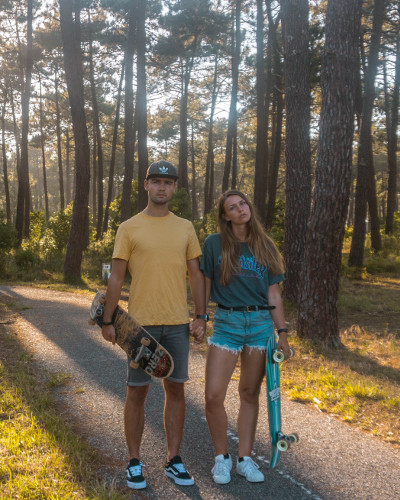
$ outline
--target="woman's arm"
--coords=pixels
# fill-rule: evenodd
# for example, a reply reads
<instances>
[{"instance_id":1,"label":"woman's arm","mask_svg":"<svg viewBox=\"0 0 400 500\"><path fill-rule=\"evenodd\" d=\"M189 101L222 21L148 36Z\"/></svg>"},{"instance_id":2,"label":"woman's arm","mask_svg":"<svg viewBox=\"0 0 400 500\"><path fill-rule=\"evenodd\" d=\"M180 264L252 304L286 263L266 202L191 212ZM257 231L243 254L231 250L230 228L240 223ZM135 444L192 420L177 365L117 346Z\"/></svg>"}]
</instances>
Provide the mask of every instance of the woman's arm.
<instances>
[{"instance_id":1,"label":"woman's arm","mask_svg":"<svg viewBox=\"0 0 400 500\"><path fill-rule=\"evenodd\" d=\"M271 306L275 306L275 308L271 310L271 315L275 325L278 330L282 328L286 328L286 324L284 315L283 304L280 291L278 283L273 285L269 286L268 291L268 304ZM286 358L289 358L291 354L286 332L279 333L278 348L284 352Z\"/></svg>"}]
</instances>

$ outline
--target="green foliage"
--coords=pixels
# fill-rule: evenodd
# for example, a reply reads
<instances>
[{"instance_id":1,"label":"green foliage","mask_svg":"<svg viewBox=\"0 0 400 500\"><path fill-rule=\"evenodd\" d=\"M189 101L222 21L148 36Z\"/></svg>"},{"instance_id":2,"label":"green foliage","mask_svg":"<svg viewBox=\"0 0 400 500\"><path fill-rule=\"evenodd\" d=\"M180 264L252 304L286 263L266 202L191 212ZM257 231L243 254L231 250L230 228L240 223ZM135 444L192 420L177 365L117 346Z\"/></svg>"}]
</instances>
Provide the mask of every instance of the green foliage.
<instances>
[{"instance_id":1,"label":"green foliage","mask_svg":"<svg viewBox=\"0 0 400 500\"><path fill-rule=\"evenodd\" d=\"M2 212L0 212L0 276L5 276L6 272L9 256L10 251L15 247L17 241L15 228L12 224L5 221Z\"/></svg>"},{"instance_id":2,"label":"green foliage","mask_svg":"<svg viewBox=\"0 0 400 500\"><path fill-rule=\"evenodd\" d=\"M18 268L24 271L32 271L41 261L39 253L36 245L31 243L29 240L24 240L19 248L18 247L15 253L15 262Z\"/></svg>"},{"instance_id":3,"label":"green foliage","mask_svg":"<svg viewBox=\"0 0 400 500\"><path fill-rule=\"evenodd\" d=\"M186 219L191 220L192 216L190 199L188 193L185 189L181 188L175 192L169 204L169 208L174 214L178 216Z\"/></svg>"},{"instance_id":4,"label":"green foliage","mask_svg":"<svg viewBox=\"0 0 400 500\"><path fill-rule=\"evenodd\" d=\"M83 255L83 268L86 276L92 279L101 279L102 275L102 263L111 263L115 238L115 232L110 228L103 236L102 240L91 242L88 248Z\"/></svg>"},{"instance_id":5,"label":"green foliage","mask_svg":"<svg viewBox=\"0 0 400 500\"><path fill-rule=\"evenodd\" d=\"M2 220L0 220L0 256L1 256L7 253L15 246L16 242L16 233L15 228L12 224Z\"/></svg>"},{"instance_id":6,"label":"green foliage","mask_svg":"<svg viewBox=\"0 0 400 500\"><path fill-rule=\"evenodd\" d=\"M274 240L280 251L283 251L284 235L284 228L285 208L285 204L283 200L277 198L275 205L274 214L272 222L272 227L269 232L269 236Z\"/></svg>"},{"instance_id":7,"label":"green foliage","mask_svg":"<svg viewBox=\"0 0 400 500\"><path fill-rule=\"evenodd\" d=\"M73 205L71 202L65 209L60 211L50 218L47 224L47 228L45 229L43 237L40 242L40 248L42 255L46 258L62 254L62 252L66 249L72 220Z\"/></svg>"},{"instance_id":8,"label":"green foliage","mask_svg":"<svg viewBox=\"0 0 400 500\"><path fill-rule=\"evenodd\" d=\"M39 242L42 236L44 223L44 215L42 211L30 212L30 229L29 240L32 244L39 245Z\"/></svg>"}]
</instances>

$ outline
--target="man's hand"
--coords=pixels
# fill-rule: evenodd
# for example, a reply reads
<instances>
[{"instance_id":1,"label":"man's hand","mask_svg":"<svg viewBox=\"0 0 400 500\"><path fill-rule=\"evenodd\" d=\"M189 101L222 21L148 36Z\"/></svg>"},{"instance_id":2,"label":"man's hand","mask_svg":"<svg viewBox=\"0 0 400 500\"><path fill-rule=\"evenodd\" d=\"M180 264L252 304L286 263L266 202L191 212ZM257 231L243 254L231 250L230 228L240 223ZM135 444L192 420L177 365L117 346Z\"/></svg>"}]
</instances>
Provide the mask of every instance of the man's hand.
<instances>
[{"instance_id":1,"label":"man's hand","mask_svg":"<svg viewBox=\"0 0 400 500\"><path fill-rule=\"evenodd\" d=\"M194 319L189 325L189 330L190 334L194 337L194 341L196 344L200 344L203 342L206 331L206 320L198 318Z\"/></svg>"},{"instance_id":2,"label":"man's hand","mask_svg":"<svg viewBox=\"0 0 400 500\"><path fill-rule=\"evenodd\" d=\"M116 339L115 329L113 325L103 325L102 328L102 333L103 337L106 341L110 342L114 345L115 345Z\"/></svg>"}]
</instances>

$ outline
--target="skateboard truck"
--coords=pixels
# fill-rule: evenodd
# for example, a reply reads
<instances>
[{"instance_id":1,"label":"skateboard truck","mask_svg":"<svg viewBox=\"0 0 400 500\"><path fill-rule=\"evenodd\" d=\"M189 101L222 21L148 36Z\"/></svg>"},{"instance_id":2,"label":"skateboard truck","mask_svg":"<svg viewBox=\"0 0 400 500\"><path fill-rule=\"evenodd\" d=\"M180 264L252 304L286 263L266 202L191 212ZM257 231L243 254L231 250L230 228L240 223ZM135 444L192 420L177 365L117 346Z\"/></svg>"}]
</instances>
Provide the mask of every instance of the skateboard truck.
<instances>
[{"instance_id":1,"label":"skateboard truck","mask_svg":"<svg viewBox=\"0 0 400 500\"><path fill-rule=\"evenodd\" d=\"M282 432L278 432L277 435L277 447L279 451L283 452L288 450L290 446L298 443L299 439L298 434L294 433L287 435L283 434Z\"/></svg>"}]
</instances>

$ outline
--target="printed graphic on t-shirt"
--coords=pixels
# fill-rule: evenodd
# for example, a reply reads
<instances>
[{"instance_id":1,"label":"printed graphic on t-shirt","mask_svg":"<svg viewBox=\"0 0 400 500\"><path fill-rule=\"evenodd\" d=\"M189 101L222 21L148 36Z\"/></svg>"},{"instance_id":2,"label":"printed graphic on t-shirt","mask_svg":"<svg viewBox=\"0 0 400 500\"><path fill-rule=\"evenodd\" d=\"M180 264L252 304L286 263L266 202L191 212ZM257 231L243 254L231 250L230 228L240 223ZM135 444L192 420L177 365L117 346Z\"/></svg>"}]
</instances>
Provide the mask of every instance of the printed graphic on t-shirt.
<instances>
[{"instance_id":1,"label":"printed graphic on t-shirt","mask_svg":"<svg viewBox=\"0 0 400 500\"><path fill-rule=\"evenodd\" d=\"M254 256L247 257L242 254L239 258L240 271L234 275L240 276L259 279L263 279L267 268L263 265L259 265L257 261ZM218 264L222 263L221 262L221 255L218 259Z\"/></svg>"}]
</instances>

